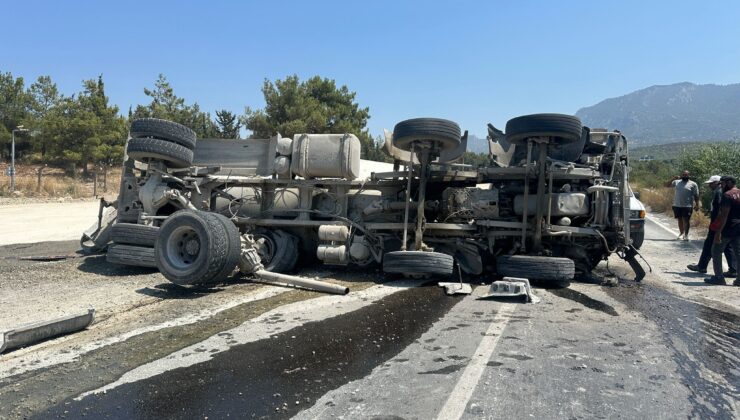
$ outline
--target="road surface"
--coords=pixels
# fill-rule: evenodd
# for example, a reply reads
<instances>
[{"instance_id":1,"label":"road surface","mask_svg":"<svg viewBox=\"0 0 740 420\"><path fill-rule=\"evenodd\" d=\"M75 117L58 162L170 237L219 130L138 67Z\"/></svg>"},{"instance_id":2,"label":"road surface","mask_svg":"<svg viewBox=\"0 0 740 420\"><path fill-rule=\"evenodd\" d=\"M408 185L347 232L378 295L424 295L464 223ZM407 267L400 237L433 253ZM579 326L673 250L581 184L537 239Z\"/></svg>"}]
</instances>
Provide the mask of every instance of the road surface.
<instances>
[{"instance_id":1,"label":"road surface","mask_svg":"<svg viewBox=\"0 0 740 420\"><path fill-rule=\"evenodd\" d=\"M382 283L377 271L331 271L322 267L309 269L303 274L348 280L353 292L346 296L330 296L241 283L209 293L186 293L167 286L160 274L144 271L132 272L110 267L93 257L46 264L0 264L0 296L6 280L20 272L37 278L61 271L76 287L58 292L64 301L83 301L88 287L111 291L103 310L104 319L87 331L0 356L0 406L5 417L66 418L303 418L618 418L737 418L740 342L738 288L704 286L700 278L685 273L681 267L699 257L694 245L671 240L669 231L649 221L643 253L655 271L641 284L634 283L626 265L615 258L597 268L598 275L618 274L618 287L574 282L567 288L536 288L541 304L479 300L475 296L447 297L433 284L400 280ZM45 290L45 283L28 282L26 291ZM26 307L39 303L18 294ZM15 298L4 302L18 308ZM479 296L486 288L481 286L474 291Z\"/></svg>"}]
</instances>

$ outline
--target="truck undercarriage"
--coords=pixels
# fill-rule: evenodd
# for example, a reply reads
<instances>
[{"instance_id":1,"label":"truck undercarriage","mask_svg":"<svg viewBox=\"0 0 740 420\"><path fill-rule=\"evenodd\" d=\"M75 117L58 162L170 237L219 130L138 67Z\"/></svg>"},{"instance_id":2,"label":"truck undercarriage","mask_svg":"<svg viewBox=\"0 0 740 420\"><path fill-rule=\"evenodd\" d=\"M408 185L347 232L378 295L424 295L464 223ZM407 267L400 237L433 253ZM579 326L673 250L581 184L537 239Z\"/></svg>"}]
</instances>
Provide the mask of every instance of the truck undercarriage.
<instances>
[{"instance_id":1,"label":"truck undercarriage","mask_svg":"<svg viewBox=\"0 0 740 420\"><path fill-rule=\"evenodd\" d=\"M170 280L181 285L221 283L239 264L245 272L246 254L257 255L265 271L290 273L300 259L315 258L328 265L382 265L385 272L412 275L451 275L455 266L471 275L489 274L554 281L571 280L576 273L587 273L610 254L618 253L636 269L638 281L643 275L630 240L627 140L619 132L591 131L575 117L557 114L538 114L510 119L505 134L489 124L490 164L478 167L458 163L466 148L467 137L453 121L425 118L402 121L386 137L385 151L395 162L386 169L362 172L358 139L352 134L297 134L292 140L279 135L267 140L196 140L184 127L167 121L148 119L133 122L114 221L110 214L82 238L88 248L107 247L110 262L155 266Z\"/></svg>"}]
</instances>

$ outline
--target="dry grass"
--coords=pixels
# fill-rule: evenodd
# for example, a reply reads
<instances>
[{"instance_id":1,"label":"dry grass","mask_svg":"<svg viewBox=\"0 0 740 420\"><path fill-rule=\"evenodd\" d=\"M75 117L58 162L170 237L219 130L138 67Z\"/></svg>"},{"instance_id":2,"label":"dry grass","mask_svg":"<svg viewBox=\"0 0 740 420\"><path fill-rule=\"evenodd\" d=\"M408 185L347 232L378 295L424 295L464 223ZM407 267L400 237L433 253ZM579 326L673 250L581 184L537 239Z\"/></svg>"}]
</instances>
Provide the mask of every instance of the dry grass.
<instances>
[{"instance_id":1,"label":"dry grass","mask_svg":"<svg viewBox=\"0 0 740 420\"><path fill-rule=\"evenodd\" d=\"M674 192L672 188L659 187L657 188L642 188L633 184L633 190L640 192L640 201L652 212L670 214L672 217L672 208L674 196ZM710 217L702 210L693 212L691 220L691 226L695 228L702 228L707 229L710 223Z\"/></svg>"},{"instance_id":2,"label":"dry grass","mask_svg":"<svg viewBox=\"0 0 740 420\"><path fill-rule=\"evenodd\" d=\"M73 177L67 176L61 168L44 168L39 186L37 173L38 165L16 165L16 190L21 197L50 197L87 198L94 198L94 177L87 179L81 176ZM107 175L107 180L104 191L102 184L102 177L98 184L98 196L117 196L120 180L120 168L108 168ZM10 177L4 175L7 165L0 165L3 175L0 185L0 196L10 196Z\"/></svg>"}]
</instances>

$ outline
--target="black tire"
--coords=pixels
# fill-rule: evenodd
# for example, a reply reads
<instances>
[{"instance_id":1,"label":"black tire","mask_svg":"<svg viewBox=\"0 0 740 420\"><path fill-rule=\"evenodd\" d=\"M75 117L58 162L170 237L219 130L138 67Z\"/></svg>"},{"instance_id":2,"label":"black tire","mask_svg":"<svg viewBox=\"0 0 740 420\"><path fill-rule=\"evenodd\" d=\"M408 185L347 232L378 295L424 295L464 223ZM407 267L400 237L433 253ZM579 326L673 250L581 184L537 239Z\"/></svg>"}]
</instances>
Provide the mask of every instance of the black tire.
<instances>
[{"instance_id":1,"label":"black tire","mask_svg":"<svg viewBox=\"0 0 740 420\"><path fill-rule=\"evenodd\" d=\"M106 261L110 263L134 266L153 268L157 267L155 260L154 249L149 247L144 247L128 245L115 244L111 244L108 248L106 256Z\"/></svg>"},{"instance_id":2,"label":"black tire","mask_svg":"<svg viewBox=\"0 0 740 420\"><path fill-rule=\"evenodd\" d=\"M436 252L414 251L395 251L393 252L385 253L383 257L383 271L387 273L393 273L411 275L438 275L445 276L449 275L453 272L454 260L451 255Z\"/></svg>"},{"instance_id":3,"label":"black tire","mask_svg":"<svg viewBox=\"0 0 740 420\"><path fill-rule=\"evenodd\" d=\"M111 235L111 240L115 243L120 244L135 245L154 248L159 229L158 227L129 223L118 223L113 225Z\"/></svg>"},{"instance_id":4,"label":"black tire","mask_svg":"<svg viewBox=\"0 0 740 420\"><path fill-rule=\"evenodd\" d=\"M150 159L157 159L165 161L170 167L177 168L185 168L192 165L193 157L193 151L181 145L164 140L149 138L133 138L128 140L127 152L128 156L139 161L146 161Z\"/></svg>"},{"instance_id":5,"label":"black tire","mask_svg":"<svg viewBox=\"0 0 740 420\"><path fill-rule=\"evenodd\" d=\"M177 123L165 120L153 118L135 119L131 124L130 133L132 138L151 138L165 140L179 144L191 150L195 150L196 140L196 132L187 127Z\"/></svg>"},{"instance_id":6,"label":"black tire","mask_svg":"<svg viewBox=\"0 0 740 420\"><path fill-rule=\"evenodd\" d=\"M526 143L526 139L533 137L555 137L554 143L567 143L580 141L582 138L582 124L579 118L570 115L558 114L533 114L514 118L508 121L506 125L506 138L509 143L518 144L522 144Z\"/></svg>"},{"instance_id":7,"label":"black tire","mask_svg":"<svg viewBox=\"0 0 740 420\"><path fill-rule=\"evenodd\" d=\"M217 219L204 212L188 210L181 210L174 213L164 222L160 228L154 250L156 265L160 272L170 281L179 285L203 285L219 281L224 278L219 278L227 269L229 262L230 249L228 233L223 224Z\"/></svg>"},{"instance_id":8,"label":"black tire","mask_svg":"<svg viewBox=\"0 0 740 420\"><path fill-rule=\"evenodd\" d=\"M239 230L233 222L225 216L217 213L204 213L209 217L213 218L223 226L226 232L228 243L228 248L227 257L222 270L214 276L212 282L224 282L233 273L239 262L241 251L241 242Z\"/></svg>"},{"instance_id":9,"label":"black tire","mask_svg":"<svg viewBox=\"0 0 740 420\"><path fill-rule=\"evenodd\" d=\"M461 130L458 124L449 120L433 118L417 118L403 121L398 123L394 128L392 142L393 145L401 150L410 151L412 147L413 142L424 141L429 141L439 143L442 150L452 150L459 146L461 141Z\"/></svg>"},{"instance_id":10,"label":"black tire","mask_svg":"<svg viewBox=\"0 0 740 420\"><path fill-rule=\"evenodd\" d=\"M516 277L537 280L562 281L569 281L573 279L575 275L575 264L570 258L549 257L518 255L511 256L499 256L497 259L497 273L505 277Z\"/></svg>"},{"instance_id":11,"label":"black tire","mask_svg":"<svg viewBox=\"0 0 740 420\"><path fill-rule=\"evenodd\" d=\"M644 241L645 232L643 231L639 231L641 232L633 232L631 233L632 245L635 249L640 249Z\"/></svg>"},{"instance_id":12,"label":"black tire","mask_svg":"<svg viewBox=\"0 0 740 420\"><path fill-rule=\"evenodd\" d=\"M277 230L257 229L252 235L258 246L258 253L265 268L268 271L280 273L289 273L294 269L298 260L299 253L298 248L298 239L293 235L281 230Z\"/></svg>"}]
</instances>

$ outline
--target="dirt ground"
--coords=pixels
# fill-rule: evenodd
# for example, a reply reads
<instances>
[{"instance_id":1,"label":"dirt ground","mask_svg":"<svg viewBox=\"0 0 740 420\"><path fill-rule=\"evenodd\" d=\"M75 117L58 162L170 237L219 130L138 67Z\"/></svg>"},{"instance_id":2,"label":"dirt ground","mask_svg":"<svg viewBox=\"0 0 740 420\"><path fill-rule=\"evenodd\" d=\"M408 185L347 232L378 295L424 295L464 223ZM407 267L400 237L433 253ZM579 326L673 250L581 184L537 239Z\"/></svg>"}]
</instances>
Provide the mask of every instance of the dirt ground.
<instances>
[{"instance_id":1,"label":"dirt ground","mask_svg":"<svg viewBox=\"0 0 740 420\"><path fill-rule=\"evenodd\" d=\"M22 204L11 204L12 200L5 200L3 205L0 205L0 245L35 243L49 241L61 241L79 239L83 231L97 221L99 202L95 200L77 200L49 202L44 200L21 199Z\"/></svg>"}]
</instances>

